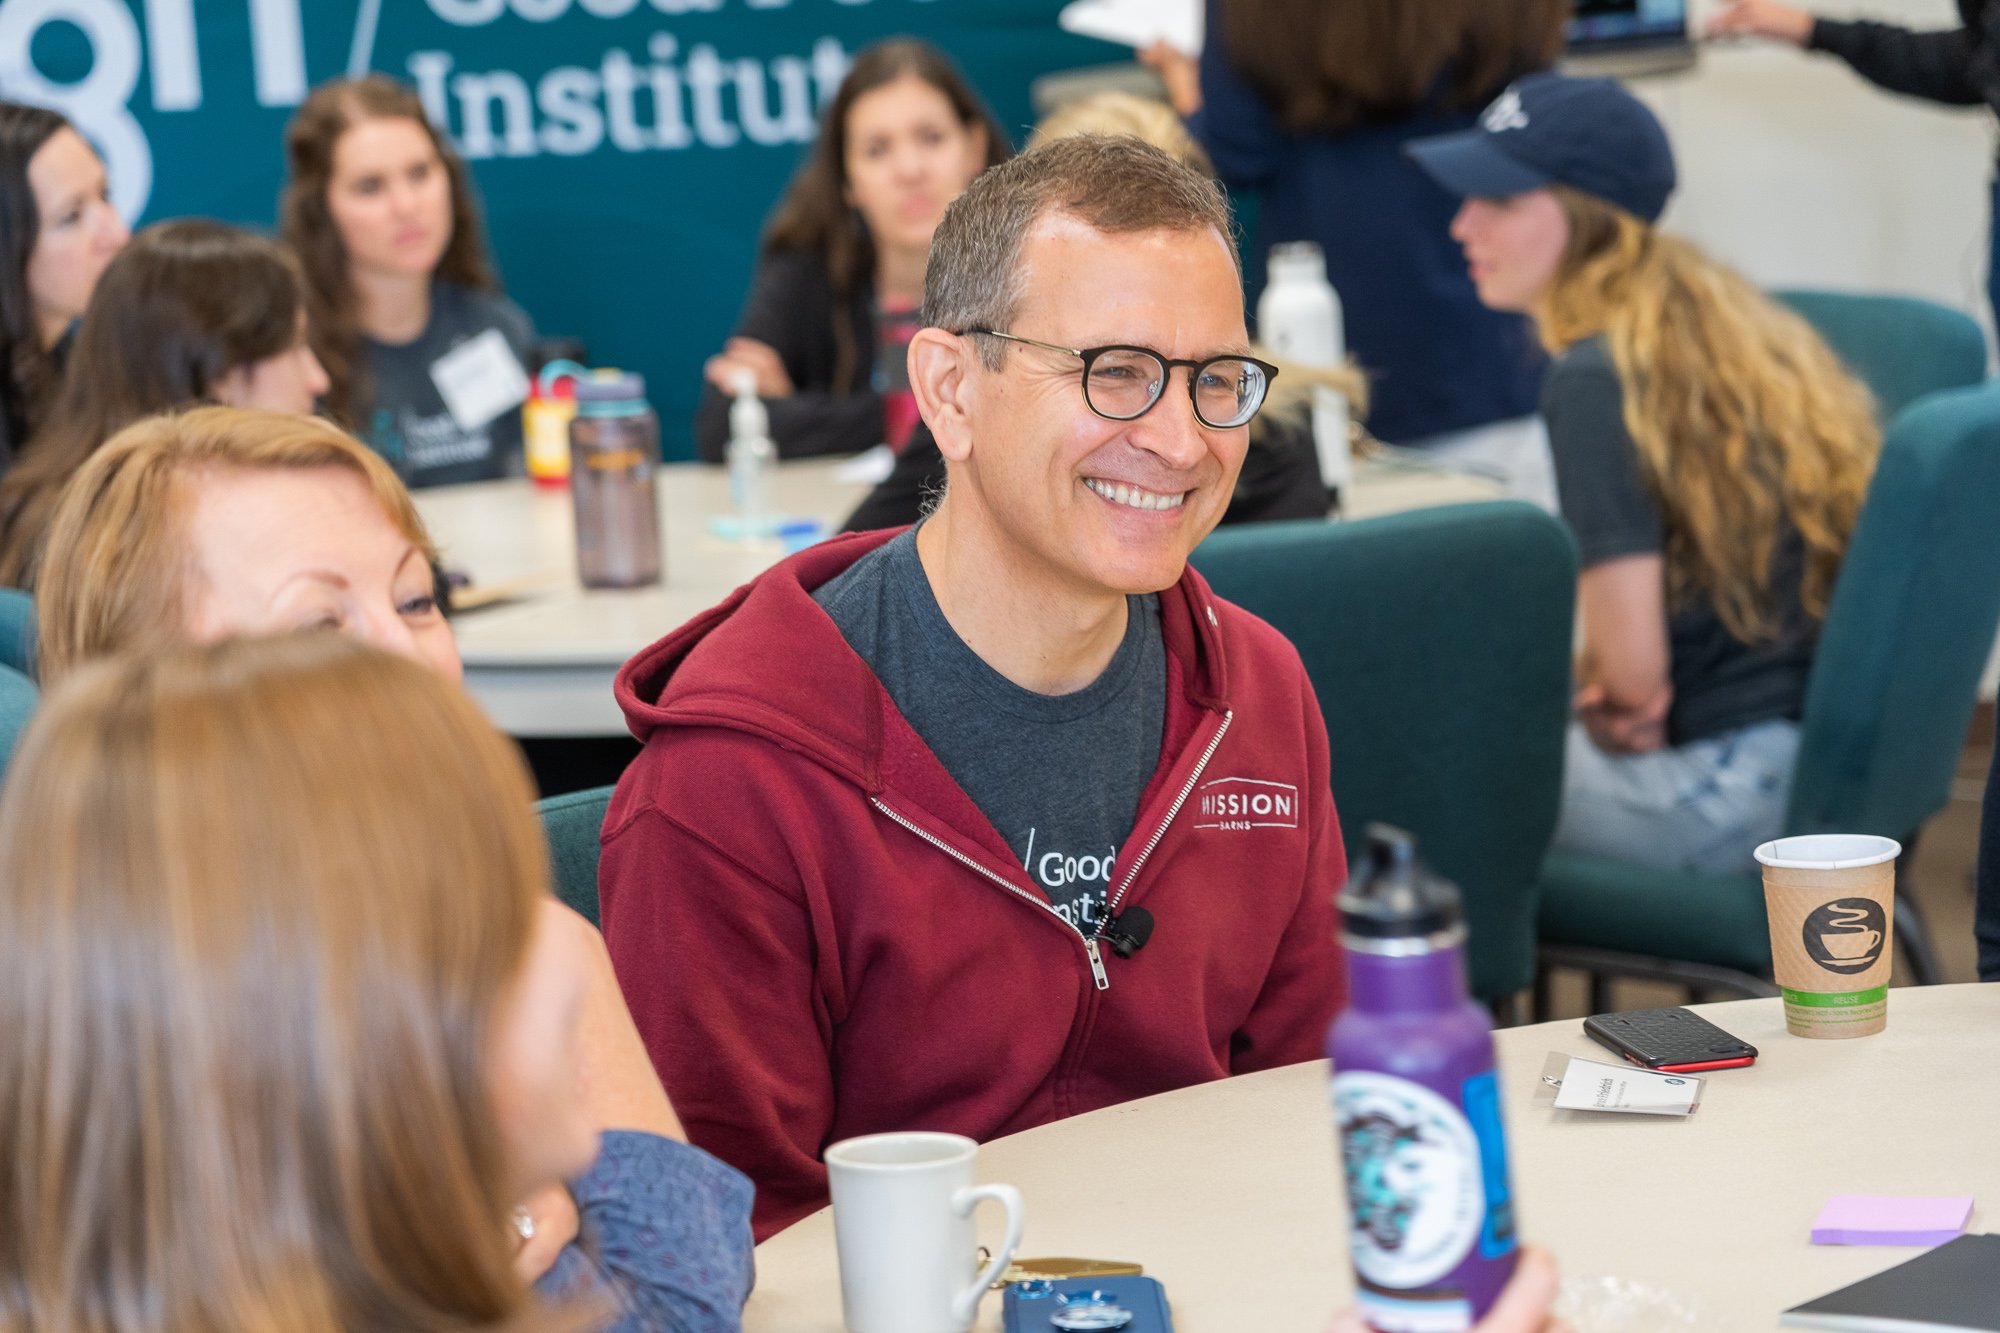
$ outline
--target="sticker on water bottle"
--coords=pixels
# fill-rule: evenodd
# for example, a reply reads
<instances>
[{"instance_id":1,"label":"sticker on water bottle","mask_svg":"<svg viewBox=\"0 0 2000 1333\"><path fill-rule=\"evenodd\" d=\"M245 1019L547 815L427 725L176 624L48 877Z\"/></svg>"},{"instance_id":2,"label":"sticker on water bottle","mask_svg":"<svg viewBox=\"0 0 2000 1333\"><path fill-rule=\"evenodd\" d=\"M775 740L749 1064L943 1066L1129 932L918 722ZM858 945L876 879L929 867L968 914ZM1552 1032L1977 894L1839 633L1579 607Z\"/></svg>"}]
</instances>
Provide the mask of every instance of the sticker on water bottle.
<instances>
[{"instance_id":1,"label":"sticker on water bottle","mask_svg":"<svg viewBox=\"0 0 2000 1333\"><path fill-rule=\"evenodd\" d=\"M1499 1258L1515 1250L1516 1238L1504 1130L1501 1117L1497 1075L1490 1070L1466 1079L1462 1087L1462 1104L1480 1147L1480 1161L1486 1208L1479 1243L1480 1257L1487 1259Z\"/></svg>"},{"instance_id":2,"label":"sticker on water bottle","mask_svg":"<svg viewBox=\"0 0 2000 1333\"><path fill-rule=\"evenodd\" d=\"M1366 1283L1395 1292L1434 1284L1463 1262L1480 1240L1488 1219L1480 1143L1460 1108L1421 1084L1373 1071L1337 1072L1332 1081L1332 1101L1341 1143L1350 1210L1350 1243L1354 1265Z\"/></svg>"}]
</instances>

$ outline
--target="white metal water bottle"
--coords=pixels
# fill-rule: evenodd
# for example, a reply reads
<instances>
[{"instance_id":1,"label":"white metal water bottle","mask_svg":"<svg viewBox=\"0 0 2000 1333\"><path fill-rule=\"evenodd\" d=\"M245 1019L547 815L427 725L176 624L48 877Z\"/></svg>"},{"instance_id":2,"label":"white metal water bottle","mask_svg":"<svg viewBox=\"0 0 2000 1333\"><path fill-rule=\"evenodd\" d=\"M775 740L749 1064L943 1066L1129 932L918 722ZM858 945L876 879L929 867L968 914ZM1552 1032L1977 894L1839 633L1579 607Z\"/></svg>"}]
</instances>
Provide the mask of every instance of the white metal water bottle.
<instances>
[{"instance_id":1,"label":"white metal water bottle","mask_svg":"<svg viewBox=\"0 0 2000 1333\"><path fill-rule=\"evenodd\" d=\"M1327 278L1324 254L1315 242L1301 241L1274 245L1267 259L1267 283L1257 306L1259 337L1279 358L1317 369L1336 369L1345 357L1341 301ZM1352 468L1349 440L1349 406L1343 393L1324 386L1314 389L1313 433L1322 479L1336 508L1350 491Z\"/></svg>"},{"instance_id":2,"label":"white metal water bottle","mask_svg":"<svg viewBox=\"0 0 2000 1333\"><path fill-rule=\"evenodd\" d=\"M768 412L756 393L755 374L747 369L738 371L732 381L733 401L729 412L730 434L726 455L732 499L738 512L742 540L753 540L769 535L773 526L770 497L770 474L776 458L776 448L769 435Z\"/></svg>"}]
</instances>

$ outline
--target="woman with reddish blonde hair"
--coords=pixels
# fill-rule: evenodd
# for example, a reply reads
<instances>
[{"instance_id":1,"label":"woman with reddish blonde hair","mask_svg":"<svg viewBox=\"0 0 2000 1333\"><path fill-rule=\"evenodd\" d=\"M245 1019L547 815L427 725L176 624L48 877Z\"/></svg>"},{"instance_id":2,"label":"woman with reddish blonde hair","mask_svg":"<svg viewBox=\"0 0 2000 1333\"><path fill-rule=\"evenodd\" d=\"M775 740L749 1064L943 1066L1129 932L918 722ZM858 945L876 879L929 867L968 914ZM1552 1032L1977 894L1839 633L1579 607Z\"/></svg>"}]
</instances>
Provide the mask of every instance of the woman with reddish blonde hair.
<instances>
[{"instance_id":1,"label":"woman with reddish blonde hair","mask_svg":"<svg viewBox=\"0 0 2000 1333\"><path fill-rule=\"evenodd\" d=\"M286 635L106 659L70 673L29 728L0 805L0 1173L0 1328L351 1333L363 1330L736 1330L750 1282L747 1180L686 1143L625 1010L597 933L548 895L547 864L522 760L463 693L421 666L337 635ZM568 1180L583 1217L583 1235L532 1288L521 1268L518 1199Z\"/></svg>"},{"instance_id":2,"label":"woman with reddish blonde hair","mask_svg":"<svg viewBox=\"0 0 2000 1333\"><path fill-rule=\"evenodd\" d=\"M454 682L463 674L456 646L437 597L434 548L408 492L384 460L327 421L272 412L210 407L142 419L116 434L82 464L51 514L37 593L39 674L49 684L89 659L121 652L156 650L187 639L321 627L337 628L418 660Z\"/></svg>"}]
</instances>

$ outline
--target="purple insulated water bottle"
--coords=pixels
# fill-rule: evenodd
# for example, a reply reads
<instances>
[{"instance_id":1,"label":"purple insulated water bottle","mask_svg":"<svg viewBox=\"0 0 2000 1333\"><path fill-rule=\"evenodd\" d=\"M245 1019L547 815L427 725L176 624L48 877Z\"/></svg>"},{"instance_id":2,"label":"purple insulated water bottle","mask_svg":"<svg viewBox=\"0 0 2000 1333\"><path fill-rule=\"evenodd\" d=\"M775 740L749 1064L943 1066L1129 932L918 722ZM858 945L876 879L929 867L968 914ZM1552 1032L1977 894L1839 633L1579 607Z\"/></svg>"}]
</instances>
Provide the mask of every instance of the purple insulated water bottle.
<instances>
[{"instance_id":1,"label":"purple insulated water bottle","mask_svg":"<svg viewBox=\"0 0 2000 1333\"><path fill-rule=\"evenodd\" d=\"M1380 824L1369 826L1367 855L1338 899L1350 977L1350 1005L1333 1023L1327 1043L1333 1067L1332 1100L1347 1184L1351 1254L1361 1314L1380 1333L1462 1333L1489 1310L1514 1269L1516 1243L1489 1016L1468 994L1463 953L1464 930L1459 890L1424 867L1409 834Z\"/></svg>"}]
</instances>

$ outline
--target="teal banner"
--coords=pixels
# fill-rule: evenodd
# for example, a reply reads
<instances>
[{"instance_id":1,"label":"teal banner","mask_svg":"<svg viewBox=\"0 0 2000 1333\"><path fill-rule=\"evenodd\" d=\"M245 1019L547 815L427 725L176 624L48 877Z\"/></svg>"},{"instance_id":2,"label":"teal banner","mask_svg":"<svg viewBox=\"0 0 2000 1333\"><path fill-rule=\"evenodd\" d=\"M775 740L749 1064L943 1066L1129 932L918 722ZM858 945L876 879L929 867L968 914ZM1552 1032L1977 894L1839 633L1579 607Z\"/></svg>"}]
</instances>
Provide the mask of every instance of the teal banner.
<instances>
[{"instance_id":1,"label":"teal banner","mask_svg":"<svg viewBox=\"0 0 2000 1333\"><path fill-rule=\"evenodd\" d=\"M59 107L106 155L119 210L139 222L195 213L268 229L283 178L282 128L312 83L373 68L409 80L470 163L484 200L487 228L507 288L545 335L583 338L595 362L645 374L669 457L692 455L689 431L703 361L729 333L747 286L762 220L805 151L854 50L881 37L910 32L934 40L964 67L1019 143L1032 119L1028 85L1043 73L1129 57L1129 52L1057 30L1061 0L0 0L0 96Z\"/></svg>"}]
</instances>

